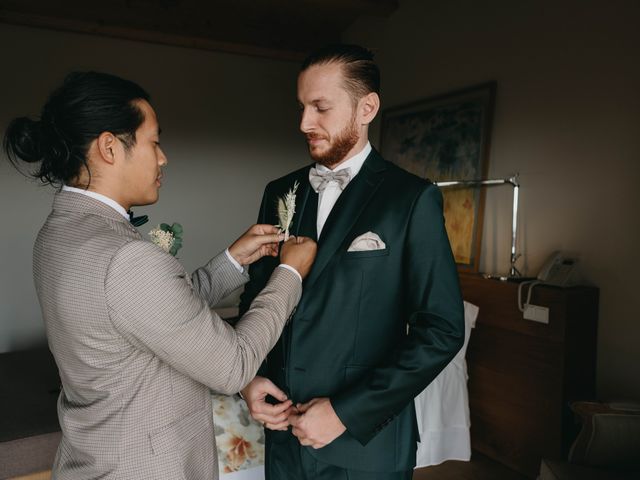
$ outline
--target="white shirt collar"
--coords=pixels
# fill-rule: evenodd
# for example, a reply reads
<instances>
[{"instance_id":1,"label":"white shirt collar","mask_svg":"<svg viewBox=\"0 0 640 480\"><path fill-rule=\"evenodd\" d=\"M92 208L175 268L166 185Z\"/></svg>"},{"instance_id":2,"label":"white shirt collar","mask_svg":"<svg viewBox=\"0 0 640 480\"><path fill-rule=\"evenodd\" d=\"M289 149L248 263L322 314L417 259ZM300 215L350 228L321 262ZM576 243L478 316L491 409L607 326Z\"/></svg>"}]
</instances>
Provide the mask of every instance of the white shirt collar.
<instances>
[{"instance_id":1,"label":"white shirt collar","mask_svg":"<svg viewBox=\"0 0 640 480\"><path fill-rule=\"evenodd\" d=\"M129 220L130 219L129 215L126 210L122 206L112 199L106 196L99 193L65 185L63 185L62 190L77 193L88 196L97 200L109 206L115 210L122 215L125 219Z\"/></svg>"},{"instance_id":2,"label":"white shirt collar","mask_svg":"<svg viewBox=\"0 0 640 480\"><path fill-rule=\"evenodd\" d=\"M358 173L372 149L369 141L364 148L358 153L352 157L342 163L333 170L334 171L338 171L346 168L350 168L350 178L353 179ZM319 171L333 171L323 165L316 163L316 167Z\"/></svg>"}]
</instances>

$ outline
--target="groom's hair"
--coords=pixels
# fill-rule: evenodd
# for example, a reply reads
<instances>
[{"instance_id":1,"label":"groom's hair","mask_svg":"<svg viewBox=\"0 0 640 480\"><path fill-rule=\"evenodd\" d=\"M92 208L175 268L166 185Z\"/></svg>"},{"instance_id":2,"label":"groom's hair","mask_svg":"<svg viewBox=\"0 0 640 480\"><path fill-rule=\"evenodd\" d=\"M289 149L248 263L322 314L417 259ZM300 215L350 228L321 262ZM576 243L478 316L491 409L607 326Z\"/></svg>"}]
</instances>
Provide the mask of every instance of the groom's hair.
<instances>
[{"instance_id":1,"label":"groom's hair","mask_svg":"<svg viewBox=\"0 0 640 480\"><path fill-rule=\"evenodd\" d=\"M308 55L301 65L300 73L312 66L336 63L341 65L346 88L355 103L364 96L372 92L379 94L380 88L380 71L374 60L374 54L369 50L361 46L349 44L331 44L317 50Z\"/></svg>"}]
</instances>

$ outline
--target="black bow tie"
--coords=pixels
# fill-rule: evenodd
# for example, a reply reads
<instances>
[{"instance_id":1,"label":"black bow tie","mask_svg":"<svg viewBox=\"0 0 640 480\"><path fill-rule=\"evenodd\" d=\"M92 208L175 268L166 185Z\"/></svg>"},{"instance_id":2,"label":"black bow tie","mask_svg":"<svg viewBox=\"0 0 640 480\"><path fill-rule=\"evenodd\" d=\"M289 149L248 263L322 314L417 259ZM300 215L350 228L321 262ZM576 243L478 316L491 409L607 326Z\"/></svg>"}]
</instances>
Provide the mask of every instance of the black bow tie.
<instances>
[{"instance_id":1,"label":"black bow tie","mask_svg":"<svg viewBox=\"0 0 640 480\"><path fill-rule=\"evenodd\" d=\"M130 222L134 227L138 227L148 222L148 217L147 215L143 215L138 217L134 217L132 210L130 210L127 212L129 216Z\"/></svg>"}]
</instances>

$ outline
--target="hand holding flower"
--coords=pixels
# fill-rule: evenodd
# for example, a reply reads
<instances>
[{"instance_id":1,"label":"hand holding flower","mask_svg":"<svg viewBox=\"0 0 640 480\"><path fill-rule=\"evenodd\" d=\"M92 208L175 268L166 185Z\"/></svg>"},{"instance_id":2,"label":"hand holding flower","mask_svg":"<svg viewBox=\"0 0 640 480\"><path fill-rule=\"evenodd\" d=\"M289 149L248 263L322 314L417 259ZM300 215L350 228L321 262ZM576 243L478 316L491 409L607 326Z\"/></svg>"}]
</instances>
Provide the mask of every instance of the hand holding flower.
<instances>
[{"instance_id":1,"label":"hand holding flower","mask_svg":"<svg viewBox=\"0 0 640 480\"><path fill-rule=\"evenodd\" d=\"M257 224L253 226L232 244L229 248L229 252L240 265L248 265L267 255L277 257L278 255L279 242L284 239L284 236L277 227L270 225Z\"/></svg>"}]
</instances>

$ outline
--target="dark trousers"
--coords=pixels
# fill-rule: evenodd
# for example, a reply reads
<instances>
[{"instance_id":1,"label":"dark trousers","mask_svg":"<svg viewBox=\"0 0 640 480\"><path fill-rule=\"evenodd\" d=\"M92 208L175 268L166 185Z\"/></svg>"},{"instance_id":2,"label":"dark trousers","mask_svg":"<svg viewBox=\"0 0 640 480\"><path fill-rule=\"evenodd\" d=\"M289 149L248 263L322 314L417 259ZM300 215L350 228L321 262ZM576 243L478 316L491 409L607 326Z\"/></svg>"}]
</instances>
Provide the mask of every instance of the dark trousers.
<instances>
[{"instance_id":1,"label":"dark trousers","mask_svg":"<svg viewBox=\"0 0 640 480\"><path fill-rule=\"evenodd\" d=\"M266 480L412 480L413 470L397 472L369 472L346 469L317 461L309 452L309 447L304 447L300 445L296 437L289 433L286 437L279 433L277 443L268 438L266 443L265 460L265 466Z\"/></svg>"}]
</instances>

